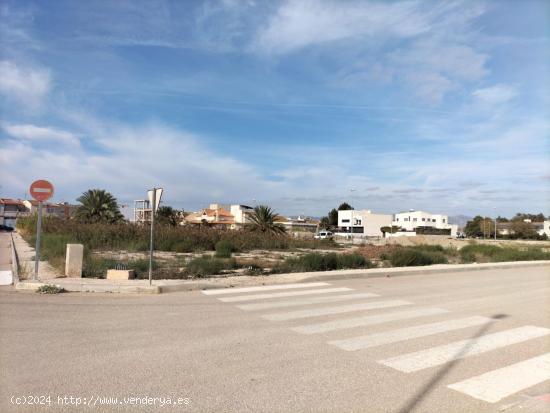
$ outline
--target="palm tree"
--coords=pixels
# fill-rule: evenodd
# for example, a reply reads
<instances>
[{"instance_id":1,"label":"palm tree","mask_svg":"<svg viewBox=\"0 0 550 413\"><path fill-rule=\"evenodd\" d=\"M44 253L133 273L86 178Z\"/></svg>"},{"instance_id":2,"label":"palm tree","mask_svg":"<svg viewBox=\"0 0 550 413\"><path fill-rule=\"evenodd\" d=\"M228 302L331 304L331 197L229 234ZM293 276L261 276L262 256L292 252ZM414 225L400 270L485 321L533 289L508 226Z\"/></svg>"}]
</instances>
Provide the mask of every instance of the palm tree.
<instances>
[{"instance_id":1,"label":"palm tree","mask_svg":"<svg viewBox=\"0 0 550 413\"><path fill-rule=\"evenodd\" d=\"M277 215L273 209L268 206L263 205L259 205L254 208L254 212L250 216L250 220L249 229L252 231L258 231L266 233L279 234L285 233L286 231L285 227L279 223L276 222Z\"/></svg>"},{"instance_id":2,"label":"palm tree","mask_svg":"<svg viewBox=\"0 0 550 413\"><path fill-rule=\"evenodd\" d=\"M76 219L82 222L89 223L96 223L100 222L107 223L116 223L122 221L124 217L121 213L115 197L107 191L99 189L92 189L83 193L78 199L76 200L82 204L77 208L75 215Z\"/></svg>"}]
</instances>

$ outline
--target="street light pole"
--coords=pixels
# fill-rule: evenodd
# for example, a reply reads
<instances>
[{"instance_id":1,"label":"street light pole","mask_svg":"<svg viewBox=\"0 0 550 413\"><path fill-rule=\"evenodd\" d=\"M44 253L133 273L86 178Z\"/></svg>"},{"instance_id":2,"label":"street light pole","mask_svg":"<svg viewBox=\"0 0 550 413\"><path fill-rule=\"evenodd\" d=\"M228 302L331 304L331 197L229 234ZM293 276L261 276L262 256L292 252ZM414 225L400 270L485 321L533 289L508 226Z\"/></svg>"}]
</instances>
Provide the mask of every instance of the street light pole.
<instances>
[{"instance_id":1,"label":"street light pole","mask_svg":"<svg viewBox=\"0 0 550 413\"><path fill-rule=\"evenodd\" d=\"M353 209L350 209L350 239L353 246ZM355 190L356 189L352 188L350 190L350 202L352 202L352 197L353 193ZM351 204L350 207L352 208Z\"/></svg>"},{"instance_id":2,"label":"street light pole","mask_svg":"<svg viewBox=\"0 0 550 413\"><path fill-rule=\"evenodd\" d=\"M497 222L496 207L495 209L495 227L494 240L497 241Z\"/></svg>"}]
</instances>

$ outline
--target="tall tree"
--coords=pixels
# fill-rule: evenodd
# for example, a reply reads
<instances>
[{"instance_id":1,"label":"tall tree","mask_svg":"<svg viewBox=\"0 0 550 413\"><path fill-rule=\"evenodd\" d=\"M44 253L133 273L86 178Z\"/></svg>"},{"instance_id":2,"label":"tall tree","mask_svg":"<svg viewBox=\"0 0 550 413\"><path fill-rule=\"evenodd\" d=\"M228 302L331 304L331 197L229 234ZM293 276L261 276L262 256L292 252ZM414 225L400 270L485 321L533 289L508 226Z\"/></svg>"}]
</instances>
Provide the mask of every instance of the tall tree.
<instances>
[{"instance_id":1,"label":"tall tree","mask_svg":"<svg viewBox=\"0 0 550 413\"><path fill-rule=\"evenodd\" d=\"M75 216L80 222L91 223L97 223L101 222L106 223L115 223L123 221L124 218L120 211L116 198L110 193L105 190L99 189L90 189L82 194L78 199L76 200L82 204L76 209Z\"/></svg>"},{"instance_id":2,"label":"tall tree","mask_svg":"<svg viewBox=\"0 0 550 413\"><path fill-rule=\"evenodd\" d=\"M284 226L276 222L277 215L273 209L268 206L263 205L259 205L254 208L254 212L250 216L250 223L248 227L252 231L258 231L266 233L279 234L287 232Z\"/></svg>"},{"instance_id":3,"label":"tall tree","mask_svg":"<svg viewBox=\"0 0 550 413\"><path fill-rule=\"evenodd\" d=\"M513 220L510 226L510 234L511 238L526 239L536 239L538 234L536 230L531 223L525 222L522 220Z\"/></svg>"},{"instance_id":4,"label":"tall tree","mask_svg":"<svg viewBox=\"0 0 550 413\"><path fill-rule=\"evenodd\" d=\"M330 226L334 227L338 225L338 211L334 208L329 212L328 217Z\"/></svg>"},{"instance_id":5,"label":"tall tree","mask_svg":"<svg viewBox=\"0 0 550 413\"><path fill-rule=\"evenodd\" d=\"M472 220L468 221L464 229L465 234L469 237L475 237L482 236L483 234L481 227L481 222L483 221L483 217L479 216L474 217Z\"/></svg>"},{"instance_id":6,"label":"tall tree","mask_svg":"<svg viewBox=\"0 0 550 413\"><path fill-rule=\"evenodd\" d=\"M351 205L346 202L345 202L341 204L340 205L338 208L339 211L346 210L352 210L354 209Z\"/></svg>"},{"instance_id":7,"label":"tall tree","mask_svg":"<svg viewBox=\"0 0 550 413\"><path fill-rule=\"evenodd\" d=\"M180 212L174 209L170 206L162 206L157 209L156 216L157 222L162 225L178 226L180 220Z\"/></svg>"},{"instance_id":8,"label":"tall tree","mask_svg":"<svg viewBox=\"0 0 550 413\"><path fill-rule=\"evenodd\" d=\"M326 229L330 228L330 221L328 216L326 216L321 218L319 226L322 229Z\"/></svg>"}]
</instances>

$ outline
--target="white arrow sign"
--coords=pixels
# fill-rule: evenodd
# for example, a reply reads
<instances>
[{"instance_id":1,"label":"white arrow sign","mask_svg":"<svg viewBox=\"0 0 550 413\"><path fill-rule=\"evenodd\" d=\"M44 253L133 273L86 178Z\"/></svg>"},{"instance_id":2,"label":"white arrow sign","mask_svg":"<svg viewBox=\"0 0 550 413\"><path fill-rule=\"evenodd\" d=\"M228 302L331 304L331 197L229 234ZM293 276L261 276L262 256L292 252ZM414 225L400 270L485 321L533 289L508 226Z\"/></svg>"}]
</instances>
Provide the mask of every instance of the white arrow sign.
<instances>
[{"instance_id":1,"label":"white arrow sign","mask_svg":"<svg viewBox=\"0 0 550 413\"><path fill-rule=\"evenodd\" d=\"M157 188L153 190L149 190L148 193L149 204L153 207L153 191L156 191L155 199L155 203L153 211L154 212L157 210L160 202L163 191L163 189L161 188Z\"/></svg>"}]
</instances>

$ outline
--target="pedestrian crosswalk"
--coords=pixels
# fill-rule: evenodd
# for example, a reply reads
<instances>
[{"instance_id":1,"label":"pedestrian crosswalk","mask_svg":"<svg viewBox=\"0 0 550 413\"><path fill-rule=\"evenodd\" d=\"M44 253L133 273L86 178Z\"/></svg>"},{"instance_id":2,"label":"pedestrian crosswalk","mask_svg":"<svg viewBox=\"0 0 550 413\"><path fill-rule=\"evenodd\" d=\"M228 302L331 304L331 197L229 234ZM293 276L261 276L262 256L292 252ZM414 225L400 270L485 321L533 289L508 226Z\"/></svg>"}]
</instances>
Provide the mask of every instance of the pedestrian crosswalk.
<instances>
[{"instance_id":1,"label":"pedestrian crosswalk","mask_svg":"<svg viewBox=\"0 0 550 413\"><path fill-rule=\"evenodd\" d=\"M386 332L361 336L343 340L339 340L329 341L329 343L345 350L351 351L378 346L384 344L388 344L431 335L484 324L490 321L489 318L479 316L426 324L393 330Z\"/></svg>"},{"instance_id":2,"label":"pedestrian crosswalk","mask_svg":"<svg viewBox=\"0 0 550 413\"><path fill-rule=\"evenodd\" d=\"M227 302L240 302L274 298L278 298L295 296L314 295L326 294L335 292L339 292L352 291L353 289L345 287L341 287L337 288L328 288L309 290L305 290L286 292L279 293L257 294L252 294L241 296L225 297L219 298L220 301Z\"/></svg>"},{"instance_id":3,"label":"pedestrian crosswalk","mask_svg":"<svg viewBox=\"0 0 550 413\"><path fill-rule=\"evenodd\" d=\"M450 312L448 310L436 308L420 308L411 310L394 312L390 313L364 316L345 319L314 324L310 324L290 328L298 333L307 334L311 334L322 333L356 327L376 325L394 321L404 320L427 316L442 314Z\"/></svg>"},{"instance_id":4,"label":"pedestrian crosswalk","mask_svg":"<svg viewBox=\"0 0 550 413\"><path fill-rule=\"evenodd\" d=\"M539 356L479 375L448 386L450 388L469 395L478 399L492 403L497 402L507 396L550 379L550 352Z\"/></svg>"},{"instance_id":5,"label":"pedestrian crosswalk","mask_svg":"<svg viewBox=\"0 0 550 413\"><path fill-rule=\"evenodd\" d=\"M469 339L450 343L446 345L431 348L408 354L406 354L380 361L380 363L404 372L412 372L436 366L452 361L476 355L510 345L547 335L550 333L549 329L530 326L526 326L513 329Z\"/></svg>"},{"instance_id":6,"label":"pedestrian crosswalk","mask_svg":"<svg viewBox=\"0 0 550 413\"><path fill-rule=\"evenodd\" d=\"M550 329L538 326L525 325L494 332L485 331L498 319L477 315L459 318L445 308L416 306L414 302L398 299L387 299L379 294L362 292L346 287L335 287L325 282L312 282L212 290L204 290L203 294L213 296L222 302L234 304L238 309L259 313L260 318L273 322L288 322L291 331L306 335L315 335L328 344L344 351L368 354L369 349L377 348L375 361L379 364L406 374L412 373L458 361L465 362L487 352L497 352L510 346L550 335ZM465 377L462 381L446 384L449 389L489 403L495 403L509 396L550 379L550 352L513 364L490 370L473 377ZM444 338L452 332L452 338L441 344L411 352L405 351L408 341L433 336ZM383 329L386 323L390 325L396 322L413 324L405 327ZM389 350L399 343L400 354L396 355ZM377 332L365 334L369 326L377 326ZM391 357L377 359L387 349ZM431 317L430 322L421 322L426 317ZM465 338L457 341L461 333ZM472 327L478 330L472 335ZM355 330L362 332L354 335Z\"/></svg>"},{"instance_id":7,"label":"pedestrian crosswalk","mask_svg":"<svg viewBox=\"0 0 550 413\"><path fill-rule=\"evenodd\" d=\"M319 316L341 314L351 312L355 312L363 310L381 309L382 308L394 307L411 304L412 303L402 300L391 300L387 301L381 301L361 303L346 305L331 307L325 307L287 312L269 314L261 316L267 320L276 321L291 320Z\"/></svg>"},{"instance_id":8,"label":"pedestrian crosswalk","mask_svg":"<svg viewBox=\"0 0 550 413\"><path fill-rule=\"evenodd\" d=\"M366 293L358 293L356 294L350 294L326 296L288 300L250 304L238 305L238 308L245 310L259 310L276 308L297 306L320 303L329 303L341 301L378 297L378 294Z\"/></svg>"}]
</instances>

